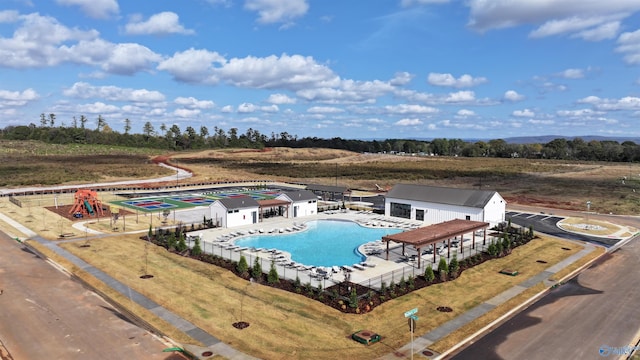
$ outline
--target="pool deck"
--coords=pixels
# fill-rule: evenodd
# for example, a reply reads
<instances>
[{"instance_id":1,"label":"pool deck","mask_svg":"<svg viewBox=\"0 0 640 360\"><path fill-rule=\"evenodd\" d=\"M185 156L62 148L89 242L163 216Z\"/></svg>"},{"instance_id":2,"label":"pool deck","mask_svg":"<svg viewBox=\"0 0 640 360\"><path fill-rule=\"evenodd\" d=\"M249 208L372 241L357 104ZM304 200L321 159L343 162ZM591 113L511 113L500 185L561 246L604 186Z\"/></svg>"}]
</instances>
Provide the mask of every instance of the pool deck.
<instances>
[{"instance_id":1,"label":"pool deck","mask_svg":"<svg viewBox=\"0 0 640 360\"><path fill-rule=\"evenodd\" d=\"M318 267L293 262L289 253L275 249L259 249L234 246L234 240L247 235L275 235L305 230L304 223L317 220L342 220L356 222L362 226L375 228L388 227L408 230L429 224L414 221L387 217L369 212L347 210L323 212L315 215L295 218L276 217L264 219L259 223L229 228L217 228L190 232L190 236L201 237L201 246L204 252L214 254L238 262L243 255L251 267L258 258L264 272L268 272L273 261L281 278L292 280L298 279L304 284L309 283L315 286L321 285L326 288L344 281L361 284L373 288L379 288L382 282L389 284L393 281L397 282L402 278L406 279L410 276L416 276L424 273L425 266L430 265L436 269L440 257L438 254L433 262L433 255L423 255L421 267L418 268L416 260L417 252L409 245L402 254L402 245L394 242L390 244L389 260L386 260L386 244L380 241L366 243L359 247L359 251L366 256L366 260L358 264L350 264L339 269ZM467 256L482 249L476 242L476 250L471 250L470 244L464 246L464 255ZM459 260L463 258L460 249L455 249Z\"/></svg>"}]
</instances>

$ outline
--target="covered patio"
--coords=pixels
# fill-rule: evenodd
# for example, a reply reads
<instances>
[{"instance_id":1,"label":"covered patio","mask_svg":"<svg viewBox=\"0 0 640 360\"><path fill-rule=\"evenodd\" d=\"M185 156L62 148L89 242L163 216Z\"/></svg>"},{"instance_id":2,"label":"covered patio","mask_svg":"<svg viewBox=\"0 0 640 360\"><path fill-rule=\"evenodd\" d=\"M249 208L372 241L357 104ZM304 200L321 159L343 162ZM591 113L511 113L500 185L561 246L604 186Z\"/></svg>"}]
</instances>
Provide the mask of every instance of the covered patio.
<instances>
[{"instance_id":1,"label":"covered patio","mask_svg":"<svg viewBox=\"0 0 640 360\"><path fill-rule=\"evenodd\" d=\"M274 199L269 199L267 200L258 200L259 208L259 221L262 222L264 218L275 217L280 216L289 217L289 208L291 203L287 201Z\"/></svg>"},{"instance_id":2,"label":"covered patio","mask_svg":"<svg viewBox=\"0 0 640 360\"><path fill-rule=\"evenodd\" d=\"M490 225L489 223L476 221L457 219L391 235L382 236L382 241L386 242L386 260L389 260L390 242L402 243L402 254L406 253L405 245L411 245L416 249L418 258L417 267L421 269L421 263L422 249L431 245L433 250L433 261L435 264L436 256L436 244L447 241L447 259L451 254L451 239L460 236L461 240L460 249L464 252L463 239L464 234L472 233L472 249L474 249L476 244L476 232L482 230L483 234L482 245L486 243L487 232L486 230Z\"/></svg>"}]
</instances>

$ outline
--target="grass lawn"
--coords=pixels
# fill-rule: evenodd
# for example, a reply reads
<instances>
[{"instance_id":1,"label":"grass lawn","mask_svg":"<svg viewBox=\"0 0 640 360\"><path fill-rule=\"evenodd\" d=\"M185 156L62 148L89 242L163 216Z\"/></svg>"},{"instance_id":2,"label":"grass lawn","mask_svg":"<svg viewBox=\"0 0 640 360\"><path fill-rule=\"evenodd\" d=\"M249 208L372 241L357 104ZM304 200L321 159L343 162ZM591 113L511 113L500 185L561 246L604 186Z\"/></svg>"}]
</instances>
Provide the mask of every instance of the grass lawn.
<instances>
[{"instance_id":1,"label":"grass lawn","mask_svg":"<svg viewBox=\"0 0 640 360\"><path fill-rule=\"evenodd\" d=\"M301 296L260 285L253 285L220 268L173 254L129 235L91 240L89 248L80 248L81 243L61 244L68 250L200 327L233 347L257 357L273 359L306 358L326 359L334 358L337 350L342 357L354 359L370 359L392 352L409 342L410 338L403 312L418 306L421 320L417 322L416 334L423 334L510 287L523 281L582 248L579 244L548 238L537 239L517 249L509 256L482 264L463 273L457 280L429 287L387 302L366 315L348 315ZM379 332L383 337L381 343L366 347L347 338L351 333L364 328ZM498 274L504 268L519 270L520 275L514 277ZM247 321L251 325L243 330L236 330L231 324L238 321ZM452 307L452 313L437 312L436 307L442 305ZM144 280L139 278L145 273L153 274L155 278ZM544 260L549 264L537 263L537 259Z\"/></svg>"}]
</instances>

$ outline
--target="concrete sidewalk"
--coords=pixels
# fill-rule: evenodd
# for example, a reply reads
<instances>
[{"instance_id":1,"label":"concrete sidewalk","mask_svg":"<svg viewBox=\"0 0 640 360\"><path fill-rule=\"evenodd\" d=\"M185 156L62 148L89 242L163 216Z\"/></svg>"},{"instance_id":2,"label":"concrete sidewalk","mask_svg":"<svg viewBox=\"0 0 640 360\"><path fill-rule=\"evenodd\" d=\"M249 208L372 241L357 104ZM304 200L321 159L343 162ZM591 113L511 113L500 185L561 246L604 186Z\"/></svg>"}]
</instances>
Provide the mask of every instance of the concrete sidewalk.
<instances>
[{"instance_id":1,"label":"concrete sidewalk","mask_svg":"<svg viewBox=\"0 0 640 360\"><path fill-rule=\"evenodd\" d=\"M398 353L406 354L410 358L412 347L415 354L419 354L427 358L438 359L442 358L449 353L439 354L434 351L428 349L429 346L442 339L448 335L491 311L499 305L504 303L540 282L544 282L545 286L550 287L556 283L548 279L561 270L595 250L596 246L588 243L584 243L584 249L563 260L515 286L480 304L464 313L421 336L414 338L414 342L405 345L393 353L388 354L380 358L387 360L398 359ZM504 317L511 314L507 313L493 322L498 322ZM422 353L426 350L433 355L426 356ZM473 335L474 337L480 334L484 329ZM450 349L451 352L456 349Z\"/></svg>"}]
</instances>

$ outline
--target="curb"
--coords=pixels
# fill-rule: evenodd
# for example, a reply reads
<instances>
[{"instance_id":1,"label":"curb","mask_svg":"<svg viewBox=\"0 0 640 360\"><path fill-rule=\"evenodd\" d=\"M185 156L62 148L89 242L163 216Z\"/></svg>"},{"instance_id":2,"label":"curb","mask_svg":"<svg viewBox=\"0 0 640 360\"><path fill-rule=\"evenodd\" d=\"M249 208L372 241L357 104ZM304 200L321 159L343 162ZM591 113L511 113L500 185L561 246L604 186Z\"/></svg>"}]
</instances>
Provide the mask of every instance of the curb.
<instances>
[{"instance_id":1,"label":"curb","mask_svg":"<svg viewBox=\"0 0 640 360\"><path fill-rule=\"evenodd\" d=\"M457 344L441 353L432 359L439 360L443 359L457 350L461 348L466 344L477 338L481 338L488 330L499 325L512 316L521 311L548 293L553 287L547 287L547 288L531 297L519 305L496 319L471 335L461 341ZM606 250L604 253L588 262L557 281L556 284L562 284L567 280L576 276L580 272L608 253ZM601 246L590 244L596 248Z\"/></svg>"}]
</instances>

